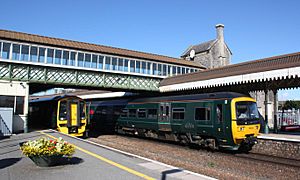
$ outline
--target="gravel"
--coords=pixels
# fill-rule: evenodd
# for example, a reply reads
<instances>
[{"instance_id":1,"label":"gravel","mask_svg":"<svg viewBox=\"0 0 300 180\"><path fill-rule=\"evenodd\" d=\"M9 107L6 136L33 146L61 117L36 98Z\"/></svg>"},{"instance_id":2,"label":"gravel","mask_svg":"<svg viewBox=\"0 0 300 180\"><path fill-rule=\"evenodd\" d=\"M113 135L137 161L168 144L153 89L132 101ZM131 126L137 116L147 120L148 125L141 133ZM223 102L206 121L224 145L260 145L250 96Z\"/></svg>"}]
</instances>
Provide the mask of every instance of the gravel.
<instances>
[{"instance_id":1,"label":"gravel","mask_svg":"<svg viewBox=\"0 0 300 180\"><path fill-rule=\"evenodd\" d=\"M300 179L300 170L299 166L288 165L274 162L273 161L264 159L260 160L239 156L232 153L214 152L204 149L188 148L190 147L149 139L143 139L131 136L111 135L102 135L94 138L89 138L91 141L108 146L131 153L158 161L195 172L220 179L287 179Z\"/></svg>"}]
</instances>

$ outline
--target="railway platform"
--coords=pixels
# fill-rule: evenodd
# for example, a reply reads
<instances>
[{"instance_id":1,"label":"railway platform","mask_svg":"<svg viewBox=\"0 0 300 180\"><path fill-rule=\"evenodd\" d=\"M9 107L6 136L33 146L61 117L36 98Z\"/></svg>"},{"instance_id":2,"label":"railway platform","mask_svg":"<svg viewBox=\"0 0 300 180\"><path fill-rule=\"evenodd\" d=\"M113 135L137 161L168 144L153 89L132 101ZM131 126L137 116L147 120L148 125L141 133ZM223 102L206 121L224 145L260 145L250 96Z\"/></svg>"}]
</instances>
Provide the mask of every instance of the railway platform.
<instances>
[{"instance_id":1,"label":"railway platform","mask_svg":"<svg viewBox=\"0 0 300 180\"><path fill-rule=\"evenodd\" d=\"M48 130L46 131L36 132L14 135L9 138L0 140L0 174L1 180L24 180L28 179L33 180L38 180L42 179L47 180L65 179L80 180L84 179L88 180L93 179L126 179L130 180L139 179L146 179L150 180L155 179L187 179L191 180L196 179L215 179L210 177L188 171L134 155L109 148L81 139L72 137L53 131ZM65 163L51 167L38 167L27 157L22 154L19 147L19 143L39 138L40 137L48 137L51 139L61 137L76 147L76 151L72 158Z\"/></svg>"},{"instance_id":2,"label":"railway platform","mask_svg":"<svg viewBox=\"0 0 300 180\"><path fill-rule=\"evenodd\" d=\"M274 133L265 134L261 133L258 137L260 139L265 139L281 141L298 142L300 143L300 132L299 134L295 134L279 133L276 134Z\"/></svg>"}]
</instances>

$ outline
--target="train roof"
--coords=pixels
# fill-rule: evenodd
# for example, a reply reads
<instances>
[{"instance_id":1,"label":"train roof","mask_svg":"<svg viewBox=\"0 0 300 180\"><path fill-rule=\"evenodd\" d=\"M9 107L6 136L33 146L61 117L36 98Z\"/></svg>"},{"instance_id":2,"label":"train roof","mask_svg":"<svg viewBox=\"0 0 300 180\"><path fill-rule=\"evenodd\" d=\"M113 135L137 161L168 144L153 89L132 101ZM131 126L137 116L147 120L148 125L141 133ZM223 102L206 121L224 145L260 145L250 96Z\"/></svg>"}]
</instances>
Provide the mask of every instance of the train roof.
<instances>
[{"instance_id":1,"label":"train roof","mask_svg":"<svg viewBox=\"0 0 300 180\"><path fill-rule=\"evenodd\" d=\"M55 101L65 98L70 97L77 98L81 99L80 98L76 96L64 95L53 95L55 96L41 97L37 97L36 99L32 99L28 102L31 103L43 102L50 101Z\"/></svg>"},{"instance_id":2,"label":"train roof","mask_svg":"<svg viewBox=\"0 0 300 180\"><path fill-rule=\"evenodd\" d=\"M238 97L249 97L249 96L244 94L233 92L216 92L214 93L195 94L189 95L170 96L153 97L149 98L139 98L135 99L130 103L141 102L152 102L169 101L173 101L190 100L211 99L230 99Z\"/></svg>"}]
</instances>

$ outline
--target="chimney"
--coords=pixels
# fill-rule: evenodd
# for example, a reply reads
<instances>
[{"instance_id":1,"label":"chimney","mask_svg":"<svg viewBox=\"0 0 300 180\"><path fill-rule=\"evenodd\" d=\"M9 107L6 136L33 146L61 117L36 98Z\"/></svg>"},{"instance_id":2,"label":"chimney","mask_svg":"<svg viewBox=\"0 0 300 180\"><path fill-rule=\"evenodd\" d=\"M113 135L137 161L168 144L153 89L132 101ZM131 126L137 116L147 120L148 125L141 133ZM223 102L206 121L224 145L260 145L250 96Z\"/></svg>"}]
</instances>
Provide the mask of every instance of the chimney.
<instances>
[{"instance_id":1,"label":"chimney","mask_svg":"<svg viewBox=\"0 0 300 180\"><path fill-rule=\"evenodd\" d=\"M214 27L216 27L217 33L217 39L224 42L224 31L223 33L224 29L224 25L222 24L218 24Z\"/></svg>"}]
</instances>

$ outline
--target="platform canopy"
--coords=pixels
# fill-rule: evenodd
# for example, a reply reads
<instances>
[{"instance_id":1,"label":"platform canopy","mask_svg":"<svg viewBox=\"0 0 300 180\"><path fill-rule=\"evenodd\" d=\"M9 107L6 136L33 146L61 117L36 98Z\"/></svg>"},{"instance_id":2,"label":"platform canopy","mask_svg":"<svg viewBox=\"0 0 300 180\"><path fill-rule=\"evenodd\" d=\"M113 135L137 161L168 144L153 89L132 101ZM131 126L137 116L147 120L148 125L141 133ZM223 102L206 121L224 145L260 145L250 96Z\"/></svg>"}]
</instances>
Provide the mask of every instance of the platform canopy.
<instances>
[{"instance_id":1,"label":"platform canopy","mask_svg":"<svg viewBox=\"0 0 300 180\"><path fill-rule=\"evenodd\" d=\"M247 91L271 89L292 88L300 86L300 52L288 54L267 58L226 66L225 67L208 70L171 77L164 79L160 84L160 92L192 91L217 90L242 90Z\"/></svg>"}]
</instances>

